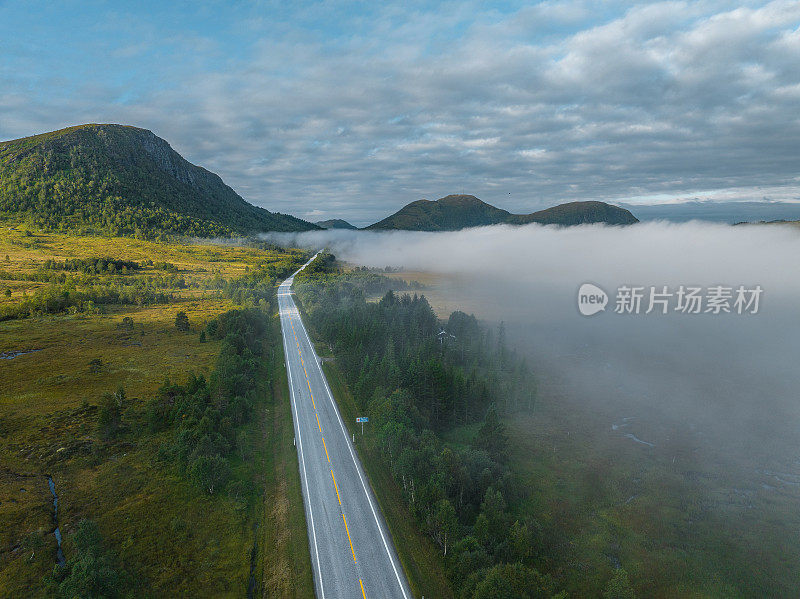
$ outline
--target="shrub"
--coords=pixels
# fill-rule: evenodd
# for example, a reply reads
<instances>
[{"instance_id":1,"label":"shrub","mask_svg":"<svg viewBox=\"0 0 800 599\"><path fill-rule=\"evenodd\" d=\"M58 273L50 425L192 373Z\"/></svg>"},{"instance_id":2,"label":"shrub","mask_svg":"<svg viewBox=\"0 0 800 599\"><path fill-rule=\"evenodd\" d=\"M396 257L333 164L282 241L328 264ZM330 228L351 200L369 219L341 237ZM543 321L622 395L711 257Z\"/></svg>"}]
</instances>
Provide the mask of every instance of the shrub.
<instances>
[{"instance_id":1,"label":"shrub","mask_svg":"<svg viewBox=\"0 0 800 599\"><path fill-rule=\"evenodd\" d=\"M90 520L81 520L74 535L75 555L63 566L56 566L53 577L48 580L55 588L57 596L67 599L78 597L93 598L114 598L126 595L125 590L130 588L131 582L125 572L117 569L114 556L104 549L102 537L96 524Z\"/></svg>"},{"instance_id":2,"label":"shrub","mask_svg":"<svg viewBox=\"0 0 800 599\"><path fill-rule=\"evenodd\" d=\"M124 398L124 390L121 395L119 392L117 394L105 393L102 398L100 405L100 409L98 423L98 430L101 436L105 439L111 438L117 434L121 426L122 420L122 402Z\"/></svg>"},{"instance_id":3,"label":"shrub","mask_svg":"<svg viewBox=\"0 0 800 599\"><path fill-rule=\"evenodd\" d=\"M613 575L603 592L603 599L634 599L635 595L627 573L625 569L619 568Z\"/></svg>"},{"instance_id":4,"label":"shrub","mask_svg":"<svg viewBox=\"0 0 800 599\"><path fill-rule=\"evenodd\" d=\"M227 461L218 454L210 456L202 455L193 461L189 469L190 478L194 481L210 495L213 495L224 488L230 476L230 468Z\"/></svg>"},{"instance_id":5,"label":"shrub","mask_svg":"<svg viewBox=\"0 0 800 599\"><path fill-rule=\"evenodd\" d=\"M175 321L175 326L179 331L184 332L188 332L190 327L188 317L184 311L180 311L176 314Z\"/></svg>"}]
</instances>

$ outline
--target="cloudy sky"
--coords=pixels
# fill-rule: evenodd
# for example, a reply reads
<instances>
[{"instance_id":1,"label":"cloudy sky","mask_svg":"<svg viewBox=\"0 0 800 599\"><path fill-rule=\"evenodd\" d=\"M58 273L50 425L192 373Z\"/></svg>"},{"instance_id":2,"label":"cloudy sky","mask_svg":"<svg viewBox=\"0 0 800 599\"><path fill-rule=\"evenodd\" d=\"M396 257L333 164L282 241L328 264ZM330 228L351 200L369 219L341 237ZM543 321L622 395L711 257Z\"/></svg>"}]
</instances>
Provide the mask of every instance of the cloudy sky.
<instances>
[{"instance_id":1,"label":"cloudy sky","mask_svg":"<svg viewBox=\"0 0 800 599\"><path fill-rule=\"evenodd\" d=\"M563 201L590 199L644 203L685 199L800 200L800 2L573 2L513 3L404 1L393 5L375 2L20 2L0 0L0 139L11 139L84 122L118 122L152 129L188 159L214 171L252 203L313 220L340 216L358 224L369 223L413 200L465 192L515 212L528 212Z\"/></svg>"}]
</instances>

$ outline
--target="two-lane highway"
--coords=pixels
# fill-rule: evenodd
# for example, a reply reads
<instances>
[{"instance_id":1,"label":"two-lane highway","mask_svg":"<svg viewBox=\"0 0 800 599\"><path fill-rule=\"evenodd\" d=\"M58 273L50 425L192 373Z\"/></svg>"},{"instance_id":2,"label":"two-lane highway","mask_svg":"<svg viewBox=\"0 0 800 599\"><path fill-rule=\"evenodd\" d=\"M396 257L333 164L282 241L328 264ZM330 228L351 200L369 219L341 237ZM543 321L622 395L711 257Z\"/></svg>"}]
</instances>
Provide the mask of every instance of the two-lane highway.
<instances>
[{"instance_id":1,"label":"two-lane highway","mask_svg":"<svg viewBox=\"0 0 800 599\"><path fill-rule=\"evenodd\" d=\"M279 286L278 298L300 473L317 598L411 599L412 595L378 506L340 415L321 367L292 296L294 274Z\"/></svg>"}]
</instances>

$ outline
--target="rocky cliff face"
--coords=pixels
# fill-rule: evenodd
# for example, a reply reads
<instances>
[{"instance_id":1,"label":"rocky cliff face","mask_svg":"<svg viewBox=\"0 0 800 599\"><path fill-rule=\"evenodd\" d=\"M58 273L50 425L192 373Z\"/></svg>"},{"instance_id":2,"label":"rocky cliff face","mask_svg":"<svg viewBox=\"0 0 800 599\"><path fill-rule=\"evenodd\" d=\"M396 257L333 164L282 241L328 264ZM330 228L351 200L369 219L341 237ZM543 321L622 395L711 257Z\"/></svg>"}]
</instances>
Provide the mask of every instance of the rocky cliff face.
<instances>
[{"instance_id":1,"label":"rocky cliff face","mask_svg":"<svg viewBox=\"0 0 800 599\"><path fill-rule=\"evenodd\" d=\"M196 186L196 172L197 166L193 169L188 168L191 164L174 151L166 141L158 137L150 131L142 130L142 137L141 142L143 150L149 154L159 168L184 183L189 185Z\"/></svg>"}]
</instances>

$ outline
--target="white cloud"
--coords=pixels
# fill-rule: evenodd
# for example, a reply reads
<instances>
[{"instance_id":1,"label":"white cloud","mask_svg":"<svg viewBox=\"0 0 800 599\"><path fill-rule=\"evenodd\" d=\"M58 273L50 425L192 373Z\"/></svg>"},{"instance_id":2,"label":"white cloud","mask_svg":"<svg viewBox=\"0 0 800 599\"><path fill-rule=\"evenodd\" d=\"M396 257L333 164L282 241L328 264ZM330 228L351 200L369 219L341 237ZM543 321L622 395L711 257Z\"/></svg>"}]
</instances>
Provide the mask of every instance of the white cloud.
<instances>
[{"instance_id":1,"label":"white cloud","mask_svg":"<svg viewBox=\"0 0 800 599\"><path fill-rule=\"evenodd\" d=\"M155 77L125 104L111 103L126 89L108 75L131 58L104 58L97 76L68 94L46 81L0 69L0 136L11 137L87 121L117 121L149 127L194 161L214 170L249 200L282 212L322 211L360 223L370 222L414 199L465 190L518 213L573 199L625 200L658 194L686 196L707 190L732 190L770 186L797 195L796 166L800 125L796 117L800 67L798 56L800 4L780 1L766 3L658 2L626 8L627 4L543 3L504 14L471 4L447 5L439 9L383 7L353 23L354 34L333 39L289 25L264 33L248 50L217 65L222 50L215 40L187 34L171 35L176 64L147 63ZM248 32L257 36L269 23L268 16L249 24ZM127 40L115 52L130 55L139 49ZM179 54L195 52L190 63L181 62ZM152 38L154 23L140 25ZM320 9L336 15L335 3Z\"/></svg>"}]
</instances>

